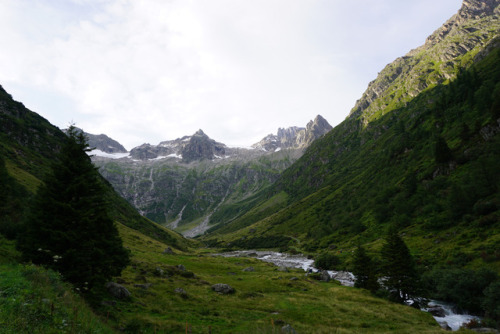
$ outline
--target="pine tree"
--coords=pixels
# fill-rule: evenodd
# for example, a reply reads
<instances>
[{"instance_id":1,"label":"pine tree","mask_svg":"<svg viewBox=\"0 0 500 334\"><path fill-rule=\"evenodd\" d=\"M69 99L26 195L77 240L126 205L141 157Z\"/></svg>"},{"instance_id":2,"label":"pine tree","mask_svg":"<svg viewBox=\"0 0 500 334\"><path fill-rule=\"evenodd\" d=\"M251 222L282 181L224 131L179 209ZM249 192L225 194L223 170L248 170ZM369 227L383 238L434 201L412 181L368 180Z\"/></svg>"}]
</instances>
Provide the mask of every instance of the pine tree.
<instances>
[{"instance_id":1,"label":"pine tree","mask_svg":"<svg viewBox=\"0 0 500 334\"><path fill-rule=\"evenodd\" d=\"M435 161L438 163L446 163L453 159L452 151L451 150L447 144L444 138L440 136L438 136L435 143L434 148L434 153Z\"/></svg>"},{"instance_id":2,"label":"pine tree","mask_svg":"<svg viewBox=\"0 0 500 334\"><path fill-rule=\"evenodd\" d=\"M99 174L86 153L89 149L85 136L71 125L66 140L44 183L37 193L23 233L18 240L18 247L26 261L44 265L60 272L64 278L80 289L89 289L104 282L114 276L119 275L121 271L129 262L128 252L124 249L116 227L108 215L105 191Z\"/></svg>"},{"instance_id":3,"label":"pine tree","mask_svg":"<svg viewBox=\"0 0 500 334\"><path fill-rule=\"evenodd\" d=\"M355 287L362 288L369 290L373 292L379 289L379 285L377 280L375 267L370 257L366 253L365 249L359 245L354 254L354 265L352 273L354 274L356 278Z\"/></svg>"},{"instance_id":4,"label":"pine tree","mask_svg":"<svg viewBox=\"0 0 500 334\"><path fill-rule=\"evenodd\" d=\"M393 298L398 301L403 302L409 299L417 293L418 285L418 275L413 258L408 248L396 231L390 231L386 238L385 242L381 252L383 262L382 269L382 275L385 277L384 286L390 291Z\"/></svg>"}]
</instances>

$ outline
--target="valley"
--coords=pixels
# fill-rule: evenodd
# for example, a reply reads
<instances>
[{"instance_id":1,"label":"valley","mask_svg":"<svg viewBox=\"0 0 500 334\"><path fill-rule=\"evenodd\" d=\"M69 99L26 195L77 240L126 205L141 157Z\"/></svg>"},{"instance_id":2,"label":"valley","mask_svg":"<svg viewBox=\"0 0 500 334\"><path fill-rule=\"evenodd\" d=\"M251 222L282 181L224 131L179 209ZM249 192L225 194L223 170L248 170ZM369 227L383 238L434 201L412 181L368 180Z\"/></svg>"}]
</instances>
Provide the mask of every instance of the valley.
<instances>
[{"instance_id":1,"label":"valley","mask_svg":"<svg viewBox=\"0 0 500 334\"><path fill-rule=\"evenodd\" d=\"M63 131L17 101L0 86L0 333L441 333L450 326L462 333L486 332L497 333L500 328L500 67L500 0L463 0L461 8L420 46L386 66L370 84L343 122L332 128L320 114L303 127L280 128L248 148L231 147L208 136L203 130L178 138L128 149L105 134L96 135L71 127ZM441 322L443 313L450 313L448 303L456 314L469 314L465 323ZM443 301L444 309L433 308L428 301Z\"/></svg>"}]
</instances>

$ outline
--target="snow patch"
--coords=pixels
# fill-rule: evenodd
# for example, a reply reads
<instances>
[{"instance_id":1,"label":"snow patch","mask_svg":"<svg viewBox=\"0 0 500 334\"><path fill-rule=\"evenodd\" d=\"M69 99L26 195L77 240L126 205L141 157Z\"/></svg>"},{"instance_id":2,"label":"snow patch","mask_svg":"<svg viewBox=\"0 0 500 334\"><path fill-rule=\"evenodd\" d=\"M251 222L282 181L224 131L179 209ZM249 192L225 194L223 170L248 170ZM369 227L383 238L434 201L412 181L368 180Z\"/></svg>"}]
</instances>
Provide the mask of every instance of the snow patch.
<instances>
[{"instance_id":1,"label":"snow patch","mask_svg":"<svg viewBox=\"0 0 500 334\"><path fill-rule=\"evenodd\" d=\"M96 149L86 153L90 156L95 155L93 156L104 157L114 159L118 159L126 157L129 157L129 153L128 152L124 153L109 153L101 151L101 150Z\"/></svg>"}]
</instances>

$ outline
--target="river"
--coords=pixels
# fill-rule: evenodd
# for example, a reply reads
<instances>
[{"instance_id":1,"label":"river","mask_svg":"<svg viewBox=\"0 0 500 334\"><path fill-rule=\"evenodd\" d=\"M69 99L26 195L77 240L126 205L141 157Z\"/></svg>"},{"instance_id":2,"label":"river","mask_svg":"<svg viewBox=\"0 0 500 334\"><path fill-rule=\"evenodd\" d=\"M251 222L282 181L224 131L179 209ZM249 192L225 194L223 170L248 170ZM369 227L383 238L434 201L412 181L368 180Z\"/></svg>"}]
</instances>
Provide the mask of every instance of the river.
<instances>
[{"instance_id":1,"label":"river","mask_svg":"<svg viewBox=\"0 0 500 334\"><path fill-rule=\"evenodd\" d=\"M316 272L319 270L313 267L314 260L308 258L303 255L293 255L284 253L268 251L243 250L216 254L214 255L228 257L252 257L267 262L272 263L279 267L296 268L302 269L305 271L311 271ZM456 331L463 325L474 319L479 320L480 318L475 316L464 314L458 314L454 312L452 305L437 301L431 300L427 307L420 309L427 312L429 308L436 307L441 308L444 312L444 317L432 315L440 325L444 323L454 331ZM328 271L331 278L336 280L345 286L354 286L355 281L355 277L352 273L345 271Z\"/></svg>"}]
</instances>

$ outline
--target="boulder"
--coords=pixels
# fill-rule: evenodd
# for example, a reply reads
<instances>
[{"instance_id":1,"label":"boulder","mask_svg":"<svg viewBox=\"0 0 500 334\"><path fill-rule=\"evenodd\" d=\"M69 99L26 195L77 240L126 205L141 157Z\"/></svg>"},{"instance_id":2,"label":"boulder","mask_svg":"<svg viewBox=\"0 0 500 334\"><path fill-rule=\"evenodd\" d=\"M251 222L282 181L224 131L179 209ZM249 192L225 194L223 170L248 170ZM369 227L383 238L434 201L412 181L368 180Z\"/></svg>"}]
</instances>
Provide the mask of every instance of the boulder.
<instances>
[{"instance_id":1,"label":"boulder","mask_svg":"<svg viewBox=\"0 0 500 334\"><path fill-rule=\"evenodd\" d=\"M172 249L170 248L172 247L168 247L164 250L163 254L173 255L174 253Z\"/></svg>"},{"instance_id":2,"label":"boulder","mask_svg":"<svg viewBox=\"0 0 500 334\"><path fill-rule=\"evenodd\" d=\"M440 306L432 306L427 309L427 312L431 313L433 316L438 317L445 317L446 314L444 309Z\"/></svg>"},{"instance_id":3,"label":"boulder","mask_svg":"<svg viewBox=\"0 0 500 334\"><path fill-rule=\"evenodd\" d=\"M131 297L131 293L123 286L114 282L109 282L105 285L109 293L116 298L121 299L126 299Z\"/></svg>"},{"instance_id":4,"label":"boulder","mask_svg":"<svg viewBox=\"0 0 500 334\"><path fill-rule=\"evenodd\" d=\"M181 271L186 271L186 269L184 265L180 264L176 266L178 270L179 269Z\"/></svg>"},{"instance_id":5,"label":"boulder","mask_svg":"<svg viewBox=\"0 0 500 334\"><path fill-rule=\"evenodd\" d=\"M186 298L187 296L187 292L182 288L175 288L174 292L181 295L182 297Z\"/></svg>"},{"instance_id":6,"label":"boulder","mask_svg":"<svg viewBox=\"0 0 500 334\"><path fill-rule=\"evenodd\" d=\"M256 270L254 268L250 266L250 267L245 268L241 271L248 272L252 272Z\"/></svg>"},{"instance_id":7,"label":"boulder","mask_svg":"<svg viewBox=\"0 0 500 334\"><path fill-rule=\"evenodd\" d=\"M447 331L452 331L452 329L448 324L446 321L439 321L438 323L441 328Z\"/></svg>"},{"instance_id":8,"label":"boulder","mask_svg":"<svg viewBox=\"0 0 500 334\"><path fill-rule=\"evenodd\" d=\"M214 290L216 292L223 294L231 294L235 292L234 287L233 289L230 285L221 283L217 283L217 284L212 285L212 290Z\"/></svg>"},{"instance_id":9,"label":"boulder","mask_svg":"<svg viewBox=\"0 0 500 334\"><path fill-rule=\"evenodd\" d=\"M329 282L331 278L329 273L325 270L324 270L320 272L320 280L325 282Z\"/></svg>"}]
</instances>

